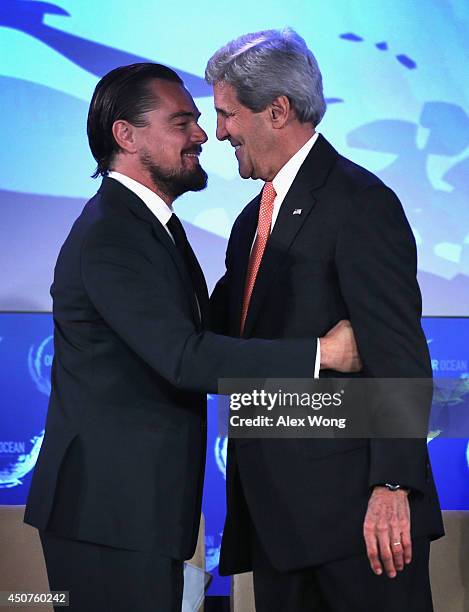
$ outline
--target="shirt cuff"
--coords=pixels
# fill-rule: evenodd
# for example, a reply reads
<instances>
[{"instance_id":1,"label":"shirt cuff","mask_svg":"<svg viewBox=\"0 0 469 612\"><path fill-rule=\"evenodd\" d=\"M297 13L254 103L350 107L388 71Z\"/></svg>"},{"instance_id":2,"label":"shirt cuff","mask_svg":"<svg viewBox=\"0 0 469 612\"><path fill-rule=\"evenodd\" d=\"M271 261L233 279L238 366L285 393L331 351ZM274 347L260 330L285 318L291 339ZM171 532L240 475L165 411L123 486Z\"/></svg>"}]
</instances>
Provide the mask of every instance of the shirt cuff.
<instances>
[{"instance_id":1,"label":"shirt cuff","mask_svg":"<svg viewBox=\"0 0 469 612\"><path fill-rule=\"evenodd\" d=\"M320 350L320 341L318 337L317 341L316 358L314 368L314 373L313 378L318 380L319 376L321 359Z\"/></svg>"}]
</instances>

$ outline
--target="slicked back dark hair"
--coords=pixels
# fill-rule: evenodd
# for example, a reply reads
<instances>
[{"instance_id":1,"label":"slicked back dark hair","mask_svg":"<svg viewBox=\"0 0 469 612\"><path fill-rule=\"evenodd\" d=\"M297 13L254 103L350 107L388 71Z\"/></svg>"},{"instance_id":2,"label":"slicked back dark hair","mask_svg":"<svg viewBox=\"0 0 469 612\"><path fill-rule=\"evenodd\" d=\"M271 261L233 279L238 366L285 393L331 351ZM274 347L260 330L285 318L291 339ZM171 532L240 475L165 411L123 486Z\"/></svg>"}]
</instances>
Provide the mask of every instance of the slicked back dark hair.
<instances>
[{"instance_id":1,"label":"slicked back dark hair","mask_svg":"<svg viewBox=\"0 0 469 612\"><path fill-rule=\"evenodd\" d=\"M181 78L171 69L163 65L152 63L137 63L130 65L119 67L106 74L98 83L93 94L88 114L87 127L88 140L91 151L97 163L97 168L92 177L104 176L109 172L111 163L115 155L120 149L112 134L112 127L115 121L124 120L137 127L143 127L147 123L144 115L158 106L158 100L150 86L154 79L160 79L183 84Z\"/></svg>"}]
</instances>

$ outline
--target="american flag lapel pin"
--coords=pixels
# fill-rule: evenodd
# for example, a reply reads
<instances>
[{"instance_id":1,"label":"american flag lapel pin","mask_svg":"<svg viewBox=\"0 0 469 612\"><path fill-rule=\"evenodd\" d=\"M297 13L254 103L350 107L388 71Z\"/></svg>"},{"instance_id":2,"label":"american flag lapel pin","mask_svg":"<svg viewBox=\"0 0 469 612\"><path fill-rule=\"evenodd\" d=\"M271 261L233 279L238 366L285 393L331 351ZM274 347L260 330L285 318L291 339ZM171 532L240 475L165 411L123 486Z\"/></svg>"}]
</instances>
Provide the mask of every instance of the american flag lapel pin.
<instances>
[{"instance_id":1,"label":"american flag lapel pin","mask_svg":"<svg viewBox=\"0 0 469 612\"><path fill-rule=\"evenodd\" d=\"M295 215L301 215L302 213L302 209L298 208L294 210L292 214Z\"/></svg>"}]
</instances>

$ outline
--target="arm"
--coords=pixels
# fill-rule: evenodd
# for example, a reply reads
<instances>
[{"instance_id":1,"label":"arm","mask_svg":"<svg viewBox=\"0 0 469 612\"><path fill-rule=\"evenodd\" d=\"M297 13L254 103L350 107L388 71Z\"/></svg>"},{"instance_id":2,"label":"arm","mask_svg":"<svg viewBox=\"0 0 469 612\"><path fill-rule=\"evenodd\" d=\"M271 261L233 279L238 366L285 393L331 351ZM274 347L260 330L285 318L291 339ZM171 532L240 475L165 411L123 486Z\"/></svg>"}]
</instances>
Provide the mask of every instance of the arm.
<instances>
[{"instance_id":1,"label":"arm","mask_svg":"<svg viewBox=\"0 0 469 612\"><path fill-rule=\"evenodd\" d=\"M400 202L391 190L382 185L366 189L357 195L354 209L339 236L336 255L340 286L349 311L363 365L363 376L377 378L424 378L432 376L426 341L420 324L421 310L421 299L416 277L416 251L414 239ZM408 487L417 493L426 491L427 459L426 439L376 439L370 440L370 461L369 484L374 488L365 522L365 536L372 566L378 574L379 564L376 560L376 543L378 524L383 527L383 515L394 517L385 523L389 528L389 541L399 537L394 524L399 524L397 531L403 533L402 542L406 561L410 562L410 522L407 497L404 491L391 492L378 486L384 483L396 483ZM402 569L402 549L399 550L396 569ZM380 541L380 551L384 549L389 557L389 547ZM389 576L393 574L391 566L384 564Z\"/></svg>"},{"instance_id":2,"label":"arm","mask_svg":"<svg viewBox=\"0 0 469 612\"><path fill-rule=\"evenodd\" d=\"M218 379L227 378L308 377L315 357L316 339L268 340L245 340L216 335L211 332L197 332L196 328L181 306L181 297L174 282L169 282L169 274L177 274L176 269L165 267L167 257L163 246L155 243L161 250L161 258L149 258L144 246L137 241L133 242L119 224L106 221L96 226L88 237L82 249L82 278L89 297L104 320L127 345L159 374L178 388L203 392L217 392Z\"/></svg>"},{"instance_id":3,"label":"arm","mask_svg":"<svg viewBox=\"0 0 469 612\"><path fill-rule=\"evenodd\" d=\"M383 186L368 188L358 195L359 202L339 236L336 257L341 290L347 305L363 365L363 376L371 378L431 378L431 369L426 340L420 325L421 309L421 299L416 277L416 255L415 242L400 202L391 190ZM371 441L371 468L369 478L370 486L387 482L395 482L420 491L426 491L426 440L395 440L377 439Z\"/></svg>"}]
</instances>

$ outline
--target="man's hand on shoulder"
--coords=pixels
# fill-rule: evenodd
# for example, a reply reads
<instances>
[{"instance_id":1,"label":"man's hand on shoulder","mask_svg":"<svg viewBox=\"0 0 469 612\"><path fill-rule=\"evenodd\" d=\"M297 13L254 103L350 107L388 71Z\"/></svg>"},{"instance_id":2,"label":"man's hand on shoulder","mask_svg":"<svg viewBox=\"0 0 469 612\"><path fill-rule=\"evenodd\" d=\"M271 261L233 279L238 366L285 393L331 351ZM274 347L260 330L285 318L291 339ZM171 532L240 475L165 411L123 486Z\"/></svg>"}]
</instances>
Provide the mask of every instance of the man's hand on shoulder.
<instances>
[{"instance_id":1,"label":"man's hand on shoulder","mask_svg":"<svg viewBox=\"0 0 469 612\"><path fill-rule=\"evenodd\" d=\"M346 373L358 372L362 369L362 365L353 330L349 320L341 320L323 337L320 340L321 369L328 369Z\"/></svg>"},{"instance_id":2,"label":"man's hand on shoulder","mask_svg":"<svg viewBox=\"0 0 469 612\"><path fill-rule=\"evenodd\" d=\"M383 566L388 577L393 578L397 575L397 571L402 571L405 565L410 563L412 559L412 546L410 532L410 511L408 499L408 491L404 489L391 490L384 486L376 486L371 494L364 522L363 532L371 568L375 574L379 575L383 574Z\"/></svg>"}]
</instances>

